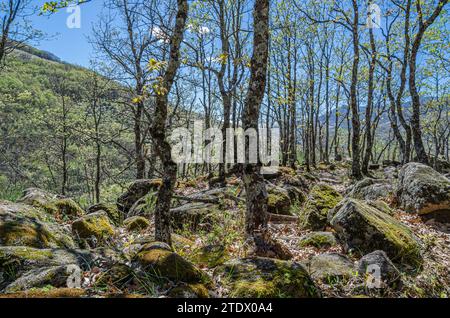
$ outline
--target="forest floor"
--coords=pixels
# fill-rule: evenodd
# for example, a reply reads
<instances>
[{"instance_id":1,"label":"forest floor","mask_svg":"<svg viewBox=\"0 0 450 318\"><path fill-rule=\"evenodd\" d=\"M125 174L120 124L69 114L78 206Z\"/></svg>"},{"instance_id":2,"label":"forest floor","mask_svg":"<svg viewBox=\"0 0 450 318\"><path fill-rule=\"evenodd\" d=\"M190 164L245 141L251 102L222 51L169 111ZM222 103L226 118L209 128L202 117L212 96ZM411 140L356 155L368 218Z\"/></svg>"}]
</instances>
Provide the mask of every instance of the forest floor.
<instances>
[{"instance_id":1,"label":"forest floor","mask_svg":"<svg viewBox=\"0 0 450 318\"><path fill-rule=\"evenodd\" d=\"M234 176L227 179L227 187L218 189L210 188L207 179L203 177L178 182L174 204L182 213L173 234L173 251L201 271L208 281L200 292L190 285L188 293L172 294L181 284L167 274L150 275L144 278L138 275L129 275L128 270L136 268L136 259L145 254L147 250L164 249L160 246L150 246L154 236L154 224L151 212L152 198L148 196L140 205L135 203L127 215L134 218L142 216L151 221L143 227L132 230L127 222L122 225L116 225L104 243L97 242L93 244L79 239L76 244L92 253L101 254L103 259L114 260L113 264L109 261L98 261L82 269L81 296L98 297L122 296L131 297L229 297L233 292L218 273L224 264L231 260L245 259L248 255L244 233L245 197L241 180ZM288 184L297 184L301 181L305 197L300 203L292 201L289 206L289 213L274 218L269 224L272 236L280 242L291 252L293 261L304 266L323 297L450 297L450 224L424 220L420 217L397 209L393 193L388 193L380 199L388 205L392 216L411 231L422 243L421 251L423 262L420 267L399 265L399 277L394 285L385 285L379 288L367 288L367 278L357 273L358 261L362 258L339 241L331 244L301 244L307 236L316 233L325 233L335 235L335 229L328 223L320 232L311 230L299 225L300 215L314 199L310 191L317 185L328 185L342 198L346 197L354 186L348 176L348 164L328 165L322 164L310 173L283 168L278 176L267 181L269 196ZM50 295L54 295L54 280L46 281L27 278L33 283L27 283L26 297L36 288L47 288ZM388 180L395 189L396 179L392 179L392 171L381 168L372 172L374 179ZM117 275L117 264L125 267L125 278L119 273L119 278L111 278L107 284L98 285L99 279L112 272ZM158 254L155 264L163 269L172 265L173 261ZM61 229L69 228L79 221L67 218L57 221ZM313 263L323 255L337 257L339 263ZM17 293L10 293L8 287L3 291L5 297L20 297L24 295L22 286ZM11 210L15 203L0 202L0 212ZM6 263L2 261L2 248L6 253L9 246L0 247L0 269L4 269ZM34 272L25 272L21 277L39 276ZM186 214L191 215L196 224L186 222ZM14 242L6 245L21 245ZM286 286L292 286L289 280ZM259 297L267 296L264 292Z\"/></svg>"}]
</instances>

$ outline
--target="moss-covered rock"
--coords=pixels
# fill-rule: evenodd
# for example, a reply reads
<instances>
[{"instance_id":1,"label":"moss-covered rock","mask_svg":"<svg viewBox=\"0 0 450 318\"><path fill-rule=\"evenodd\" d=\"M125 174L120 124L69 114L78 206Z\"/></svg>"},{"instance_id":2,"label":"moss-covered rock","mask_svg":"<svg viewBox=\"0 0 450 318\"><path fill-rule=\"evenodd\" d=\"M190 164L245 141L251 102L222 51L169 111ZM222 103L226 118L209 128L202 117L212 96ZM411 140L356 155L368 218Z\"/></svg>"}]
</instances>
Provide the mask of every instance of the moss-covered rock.
<instances>
[{"instance_id":1,"label":"moss-covered rock","mask_svg":"<svg viewBox=\"0 0 450 318\"><path fill-rule=\"evenodd\" d=\"M436 218L450 222L450 180L433 169L425 165L417 163L409 163L402 168L399 175L399 179L397 191L397 200L401 208L407 212L414 213L421 215L435 214Z\"/></svg>"},{"instance_id":2,"label":"moss-covered rock","mask_svg":"<svg viewBox=\"0 0 450 318\"><path fill-rule=\"evenodd\" d=\"M418 266L422 263L421 248L421 242L413 233L410 229L392 217L373 207L361 201L349 198L340 204L340 208L331 220L331 224L335 230L338 238L344 245L347 250L352 249L357 253L363 255L378 250L384 250L393 261L398 263Z\"/></svg>"},{"instance_id":3,"label":"moss-covered rock","mask_svg":"<svg viewBox=\"0 0 450 318\"><path fill-rule=\"evenodd\" d=\"M318 184L312 188L307 201L304 207L299 214L299 224L301 228L317 231L325 230L327 223L327 218L329 211L335 207L342 199L342 196L332 187L326 184Z\"/></svg>"},{"instance_id":4,"label":"moss-covered rock","mask_svg":"<svg viewBox=\"0 0 450 318\"><path fill-rule=\"evenodd\" d=\"M32 288L38 288L46 286L59 287L66 287L69 275L74 275L74 272L69 272L70 266L78 266L74 264L65 265L37 268L29 271L20 276L19 278L7 286L3 291L5 293L12 293L21 291L26 290ZM81 271L79 271L79 278L81 282Z\"/></svg>"},{"instance_id":5,"label":"moss-covered rock","mask_svg":"<svg viewBox=\"0 0 450 318\"><path fill-rule=\"evenodd\" d=\"M302 247L313 247L321 249L322 248L328 248L337 245L337 242L335 237L333 233L329 232L313 232L308 234L307 234L303 237L300 239L299 246Z\"/></svg>"},{"instance_id":6,"label":"moss-covered rock","mask_svg":"<svg viewBox=\"0 0 450 318\"><path fill-rule=\"evenodd\" d=\"M306 195L299 187L290 185L285 185L284 184L283 189L285 189L291 200L292 205L294 205L294 204L299 206L306 202L307 197Z\"/></svg>"},{"instance_id":7,"label":"moss-covered rock","mask_svg":"<svg viewBox=\"0 0 450 318\"><path fill-rule=\"evenodd\" d=\"M84 210L72 199L58 196L37 188L31 188L24 191L24 194L22 198L18 200L19 203L23 203L36 208L41 209L50 214L60 219L68 218L69 219L80 217L85 214Z\"/></svg>"},{"instance_id":8,"label":"moss-covered rock","mask_svg":"<svg viewBox=\"0 0 450 318\"><path fill-rule=\"evenodd\" d=\"M122 213L126 215L136 202L151 192L157 192L162 183L162 179L153 179L149 180L145 179L143 180L137 180L130 185L126 192L119 197L117 201L117 205L119 209Z\"/></svg>"},{"instance_id":9,"label":"moss-covered rock","mask_svg":"<svg viewBox=\"0 0 450 318\"><path fill-rule=\"evenodd\" d=\"M55 195L41 189L35 188L29 188L24 191L22 198L17 201L20 203L26 204L28 205L38 207L44 207L48 202L53 201L58 199L59 198Z\"/></svg>"},{"instance_id":10,"label":"moss-covered rock","mask_svg":"<svg viewBox=\"0 0 450 318\"><path fill-rule=\"evenodd\" d=\"M72 230L75 236L81 239L91 240L94 237L98 242L102 242L114 234L114 229L110 222L107 214L103 210L95 213L90 214L76 220L72 224Z\"/></svg>"},{"instance_id":11,"label":"moss-covered rock","mask_svg":"<svg viewBox=\"0 0 450 318\"><path fill-rule=\"evenodd\" d=\"M391 180L384 180L367 178L355 184L352 190L348 196L352 198L363 200L377 200L381 198L387 198L392 196L394 191L394 186Z\"/></svg>"},{"instance_id":12,"label":"moss-covered rock","mask_svg":"<svg viewBox=\"0 0 450 318\"><path fill-rule=\"evenodd\" d=\"M81 268L86 269L90 266L95 256L89 252L80 250L54 249L39 249L28 247L11 246L7 247L0 246L0 273L2 273L4 287L17 279L23 274L32 270L57 266L75 264Z\"/></svg>"},{"instance_id":13,"label":"moss-covered rock","mask_svg":"<svg viewBox=\"0 0 450 318\"><path fill-rule=\"evenodd\" d=\"M108 216L112 222L115 226L120 226L122 223L124 219L123 213L120 212L117 206L118 205L107 203L100 203L89 207L87 210L88 214L94 213L97 212L102 211L106 212Z\"/></svg>"},{"instance_id":14,"label":"moss-covered rock","mask_svg":"<svg viewBox=\"0 0 450 318\"><path fill-rule=\"evenodd\" d=\"M218 277L225 288L229 290L229 296L235 298L303 298L320 297L320 292L303 266L295 262L278 260L266 258L258 258L235 259L230 261L215 269L214 275Z\"/></svg>"},{"instance_id":15,"label":"moss-covered rock","mask_svg":"<svg viewBox=\"0 0 450 318\"><path fill-rule=\"evenodd\" d=\"M312 258L304 263L305 267L313 278L322 282L331 284L339 280L347 279L352 277L356 272L353 262L343 255L334 253L329 254L323 254L312 257Z\"/></svg>"},{"instance_id":16,"label":"moss-covered rock","mask_svg":"<svg viewBox=\"0 0 450 318\"><path fill-rule=\"evenodd\" d=\"M14 203L3 201L0 204L0 245L9 246L29 246L39 248L56 248L60 247L75 248L76 245L71 236L69 231L58 225L53 216L49 215L33 207L18 203Z\"/></svg>"},{"instance_id":17,"label":"moss-covered rock","mask_svg":"<svg viewBox=\"0 0 450 318\"><path fill-rule=\"evenodd\" d=\"M139 216L135 216L129 218L124 221L124 224L128 231L132 232L136 231L138 232L147 229L150 225L150 221L147 219L143 217Z\"/></svg>"},{"instance_id":18,"label":"moss-covered rock","mask_svg":"<svg viewBox=\"0 0 450 318\"><path fill-rule=\"evenodd\" d=\"M155 243L146 244L137 255L134 260L147 274L156 278L160 277L168 279L175 282L198 283L207 279L204 273L182 257L174 252L165 247L165 243Z\"/></svg>"},{"instance_id":19,"label":"moss-covered rock","mask_svg":"<svg viewBox=\"0 0 450 318\"><path fill-rule=\"evenodd\" d=\"M284 215L291 215L291 210L290 212L291 204L291 200L288 191L282 188L278 187L272 187L268 189L268 212L270 213Z\"/></svg>"},{"instance_id":20,"label":"moss-covered rock","mask_svg":"<svg viewBox=\"0 0 450 318\"><path fill-rule=\"evenodd\" d=\"M69 198L65 198L63 199L59 199L55 201L51 201L50 204L52 204L56 207L58 216L67 217L70 219L77 218L82 216L86 213L85 212L75 201Z\"/></svg>"},{"instance_id":21,"label":"moss-covered rock","mask_svg":"<svg viewBox=\"0 0 450 318\"><path fill-rule=\"evenodd\" d=\"M168 296L172 298L184 298L182 299L191 298L209 298L209 292L205 285L201 284L197 283L199 284L183 284L178 286L174 288L169 292Z\"/></svg>"},{"instance_id":22,"label":"moss-covered rock","mask_svg":"<svg viewBox=\"0 0 450 318\"><path fill-rule=\"evenodd\" d=\"M221 212L218 205L207 203L189 203L179 207L171 209L170 213L171 219L172 228L176 230L189 230L195 232L201 229L206 230L210 229L217 220L218 216Z\"/></svg>"},{"instance_id":23,"label":"moss-covered rock","mask_svg":"<svg viewBox=\"0 0 450 318\"><path fill-rule=\"evenodd\" d=\"M205 267L213 268L224 263L227 259L228 261L229 255L225 247L221 245L208 245L194 249L190 258L194 263L200 266Z\"/></svg>"}]
</instances>

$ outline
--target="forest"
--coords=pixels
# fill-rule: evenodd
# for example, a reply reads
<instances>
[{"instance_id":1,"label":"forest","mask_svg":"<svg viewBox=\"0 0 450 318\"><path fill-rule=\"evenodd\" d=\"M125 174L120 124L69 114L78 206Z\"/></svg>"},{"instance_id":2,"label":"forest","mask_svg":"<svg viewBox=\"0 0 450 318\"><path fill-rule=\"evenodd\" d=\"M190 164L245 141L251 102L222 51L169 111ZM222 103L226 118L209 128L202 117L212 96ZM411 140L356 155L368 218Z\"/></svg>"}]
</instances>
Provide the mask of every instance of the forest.
<instances>
[{"instance_id":1,"label":"forest","mask_svg":"<svg viewBox=\"0 0 450 318\"><path fill-rule=\"evenodd\" d=\"M450 298L450 6L448 0L92 0L55 1L0 0L0 298ZM93 53L87 66L70 63L44 48L49 36L32 23L37 19L55 19L68 12L67 29L100 5L93 25L81 24L90 31L84 43Z\"/></svg>"}]
</instances>

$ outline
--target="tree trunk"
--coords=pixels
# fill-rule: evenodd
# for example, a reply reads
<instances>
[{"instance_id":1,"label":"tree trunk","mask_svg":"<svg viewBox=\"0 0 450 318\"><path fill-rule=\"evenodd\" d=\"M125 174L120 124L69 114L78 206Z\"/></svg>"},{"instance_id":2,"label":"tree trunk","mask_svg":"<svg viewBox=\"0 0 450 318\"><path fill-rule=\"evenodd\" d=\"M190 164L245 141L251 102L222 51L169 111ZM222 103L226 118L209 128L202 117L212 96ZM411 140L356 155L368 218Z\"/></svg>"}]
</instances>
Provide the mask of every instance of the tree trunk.
<instances>
[{"instance_id":1,"label":"tree trunk","mask_svg":"<svg viewBox=\"0 0 450 318\"><path fill-rule=\"evenodd\" d=\"M155 115L151 131L152 137L155 143L155 150L161 160L163 167L163 177L162 184L159 190L155 210L155 240L163 242L171 245L170 220L170 210L172 197L177 175L177 166L171 157L171 147L166 138L166 124L168 109L168 97L176 74L180 64L180 48L183 38L188 12L188 4L187 0L177 0L178 6L175 28L170 41L170 58L162 82L159 83L160 87L160 91L156 98Z\"/></svg>"}]
</instances>

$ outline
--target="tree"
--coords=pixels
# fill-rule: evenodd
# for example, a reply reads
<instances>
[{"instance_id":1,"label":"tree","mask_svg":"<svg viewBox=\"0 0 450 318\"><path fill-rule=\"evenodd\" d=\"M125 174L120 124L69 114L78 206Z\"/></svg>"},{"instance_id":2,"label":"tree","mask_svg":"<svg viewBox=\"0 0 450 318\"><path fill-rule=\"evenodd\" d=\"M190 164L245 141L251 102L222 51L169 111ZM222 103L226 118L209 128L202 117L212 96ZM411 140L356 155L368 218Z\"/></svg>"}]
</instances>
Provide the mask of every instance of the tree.
<instances>
[{"instance_id":1,"label":"tree","mask_svg":"<svg viewBox=\"0 0 450 318\"><path fill-rule=\"evenodd\" d=\"M264 180L260 172L260 165L248 162L250 156L249 151L249 144L247 139L246 146L246 162L243 168L243 181L245 186L246 196L246 232L256 255L277 255L283 258L290 257L282 251L281 246L271 239L268 227L268 219L267 206L268 196ZM258 126L261 104L264 96L267 76L267 64L269 53L269 0L255 0L253 12L254 37L253 40L253 55L251 61L251 73L242 121L244 130L251 129L258 130Z\"/></svg>"},{"instance_id":2,"label":"tree","mask_svg":"<svg viewBox=\"0 0 450 318\"><path fill-rule=\"evenodd\" d=\"M32 0L8 0L0 2L0 24L1 28L0 47L0 67L4 66L6 57L16 49L21 47L25 43L30 41L33 39L38 39L41 37L41 33L34 29L30 26L27 17L36 12L36 8L32 6Z\"/></svg>"},{"instance_id":3,"label":"tree","mask_svg":"<svg viewBox=\"0 0 450 318\"><path fill-rule=\"evenodd\" d=\"M156 152L161 160L163 167L163 179L159 191L155 211L155 238L159 241L171 244L170 223L170 213L171 201L173 194L173 189L175 185L177 176L177 164L172 160L171 153L171 147L166 138L166 124L168 111L169 101L168 97L174 82L176 74L181 62L180 57L180 49L184 34L189 9L187 0L177 0L177 10L175 26L170 41L170 48L169 61L162 77L154 86L156 96L154 118L150 132L155 143Z\"/></svg>"},{"instance_id":4,"label":"tree","mask_svg":"<svg viewBox=\"0 0 450 318\"><path fill-rule=\"evenodd\" d=\"M418 17L419 27L413 41L409 63L410 72L409 81L409 85L412 102L412 107L411 126L414 139L414 145L418 161L425 164L429 164L429 159L423 143L421 126L420 122L421 106L420 96L417 89L416 76L417 56L425 33L438 17L449 0L439 0L430 17L424 19L424 13L423 15L421 0L415 0Z\"/></svg>"}]
</instances>

